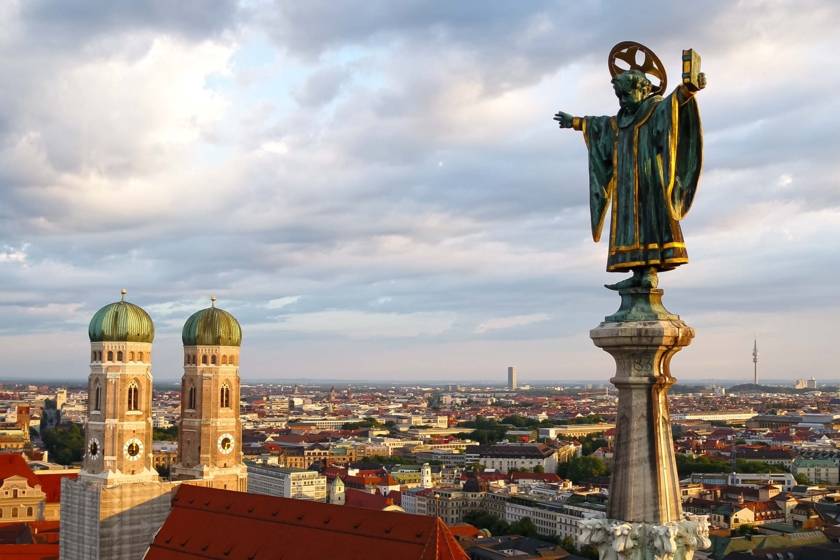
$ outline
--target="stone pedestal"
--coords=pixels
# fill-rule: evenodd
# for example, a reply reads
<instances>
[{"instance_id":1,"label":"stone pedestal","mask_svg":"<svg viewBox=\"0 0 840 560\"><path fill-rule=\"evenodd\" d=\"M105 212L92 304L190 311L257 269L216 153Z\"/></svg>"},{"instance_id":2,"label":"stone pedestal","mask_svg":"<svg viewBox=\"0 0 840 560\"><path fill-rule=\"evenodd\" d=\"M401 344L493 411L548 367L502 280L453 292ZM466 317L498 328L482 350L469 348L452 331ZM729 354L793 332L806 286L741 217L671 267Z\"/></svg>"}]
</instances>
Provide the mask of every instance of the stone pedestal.
<instances>
[{"instance_id":1,"label":"stone pedestal","mask_svg":"<svg viewBox=\"0 0 840 560\"><path fill-rule=\"evenodd\" d=\"M612 355L616 363L616 375L610 380L619 391L612 473L607 520L598 520L604 527L592 525L585 540L614 554L626 549L628 554L605 557L628 558L685 559L686 546L676 547L677 534L683 541L701 544L702 538L687 536L707 529L705 518L685 519L682 513L678 474L676 468L666 392L675 381L669 368L671 358L680 350L690 344L695 332L677 316L667 311L662 304L662 289L631 288L619 291L623 302L619 310L590 332L594 344ZM635 556L654 550L661 551L651 556Z\"/></svg>"}]
</instances>

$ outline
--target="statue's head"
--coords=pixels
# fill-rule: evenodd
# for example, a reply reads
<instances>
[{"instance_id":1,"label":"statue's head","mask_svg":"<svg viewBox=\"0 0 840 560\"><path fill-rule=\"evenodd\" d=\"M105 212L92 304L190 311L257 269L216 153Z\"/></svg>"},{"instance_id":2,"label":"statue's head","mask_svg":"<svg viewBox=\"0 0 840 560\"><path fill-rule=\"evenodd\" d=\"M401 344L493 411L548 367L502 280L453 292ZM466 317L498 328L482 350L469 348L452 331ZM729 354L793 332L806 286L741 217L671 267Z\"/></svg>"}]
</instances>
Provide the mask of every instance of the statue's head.
<instances>
[{"instance_id":1,"label":"statue's head","mask_svg":"<svg viewBox=\"0 0 840 560\"><path fill-rule=\"evenodd\" d=\"M628 70L612 78L612 81L615 93L619 100L621 108L633 112L637 109L641 102L651 94L652 85L644 73L638 70Z\"/></svg>"}]
</instances>

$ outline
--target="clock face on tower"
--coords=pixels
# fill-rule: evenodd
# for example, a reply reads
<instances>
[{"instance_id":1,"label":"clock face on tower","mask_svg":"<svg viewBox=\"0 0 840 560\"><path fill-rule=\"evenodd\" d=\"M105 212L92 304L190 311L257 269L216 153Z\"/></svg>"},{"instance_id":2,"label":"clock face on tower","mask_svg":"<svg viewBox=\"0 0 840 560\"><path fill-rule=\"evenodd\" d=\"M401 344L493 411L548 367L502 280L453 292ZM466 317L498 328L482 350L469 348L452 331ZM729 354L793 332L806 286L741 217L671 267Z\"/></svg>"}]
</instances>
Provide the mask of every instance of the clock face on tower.
<instances>
[{"instance_id":1,"label":"clock face on tower","mask_svg":"<svg viewBox=\"0 0 840 560\"><path fill-rule=\"evenodd\" d=\"M220 435L217 441L217 446L219 451L224 454L228 454L232 452L234 448L234 439L232 435L228 433Z\"/></svg>"},{"instance_id":2,"label":"clock face on tower","mask_svg":"<svg viewBox=\"0 0 840 560\"><path fill-rule=\"evenodd\" d=\"M143 445L142 441L136 438L132 438L127 441L124 445L124 454L128 460L134 461L140 459L142 455L143 449Z\"/></svg>"},{"instance_id":3,"label":"clock face on tower","mask_svg":"<svg viewBox=\"0 0 840 560\"><path fill-rule=\"evenodd\" d=\"M88 443L87 450L88 457L92 460L96 460L100 453L100 444L97 438L91 438Z\"/></svg>"}]
</instances>

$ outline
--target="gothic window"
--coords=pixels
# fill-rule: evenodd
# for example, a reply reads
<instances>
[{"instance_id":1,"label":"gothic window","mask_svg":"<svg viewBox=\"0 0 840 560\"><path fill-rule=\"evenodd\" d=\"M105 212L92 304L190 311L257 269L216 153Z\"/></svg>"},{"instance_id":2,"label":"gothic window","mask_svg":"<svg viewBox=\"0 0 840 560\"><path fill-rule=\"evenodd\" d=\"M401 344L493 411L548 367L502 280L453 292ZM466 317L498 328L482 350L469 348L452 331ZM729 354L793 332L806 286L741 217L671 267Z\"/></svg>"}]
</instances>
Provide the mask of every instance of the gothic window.
<instances>
[{"instance_id":1,"label":"gothic window","mask_svg":"<svg viewBox=\"0 0 840 560\"><path fill-rule=\"evenodd\" d=\"M137 360L142 362L144 359L144 353L142 352L138 352L138 355Z\"/></svg>"},{"instance_id":2,"label":"gothic window","mask_svg":"<svg viewBox=\"0 0 840 560\"><path fill-rule=\"evenodd\" d=\"M101 411L101 387L97 381L94 391L94 404L93 411Z\"/></svg>"},{"instance_id":3,"label":"gothic window","mask_svg":"<svg viewBox=\"0 0 840 560\"><path fill-rule=\"evenodd\" d=\"M226 355L222 355L221 360L221 365L227 365L228 361L228 359Z\"/></svg>"},{"instance_id":4,"label":"gothic window","mask_svg":"<svg viewBox=\"0 0 840 560\"><path fill-rule=\"evenodd\" d=\"M109 362L113 361L114 356L112 351L109 350L107 354L107 359Z\"/></svg>"},{"instance_id":5,"label":"gothic window","mask_svg":"<svg viewBox=\"0 0 840 560\"><path fill-rule=\"evenodd\" d=\"M132 381L129 385L128 390L128 411L135 411L139 410L139 389L138 385L136 381Z\"/></svg>"},{"instance_id":6,"label":"gothic window","mask_svg":"<svg viewBox=\"0 0 840 560\"><path fill-rule=\"evenodd\" d=\"M208 357L205 353L205 355L202 355L201 361L203 365L207 365L208 363Z\"/></svg>"},{"instance_id":7,"label":"gothic window","mask_svg":"<svg viewBox=\"0 0 840 560\"><path fill-rule=\"evenodd\" d=\"M195 410L196 406L196 390L194 386L190 386L188 393L188 404L187 408Z\"/></svg>"},{"instance_id":8,"label":"gothic window","mask_svg":"<svg viewBox=\"0 0 840 560\"><path fill-rule=\"evenodd\" d=\"M129 361L135 361L135 354L132 350L129 354Z\"/></svg>"},{"instance_id":9,"label":"gothic window","mask_svg":"<svg viewBox=\"0 0 840 560\"><path fill-rule=\"evenodd\" d=\"M94 362L96 361L96 352L94 351L92 351L91 356L91 361Z\"/></svg>"},{"instance_id":10,"label":"gothic window","mask_svg":"<svg viewBox=\"0 0 840 560\"><path fill-rule=\"evenodd\" d=\"M217 357L218 356L214 355L212 356L211 357L211 364L213 365L217 365Z\"/></svg>"},{"instance_id":11,"label":"gothic window","mask_svg":"<svg viewBox=\"0 0 840 560\"><path fill-rule=\"evenodd\" d=\"M122 351L118 351L117 354L117 360L118 362L122 362L123 360L123 353Z\"/></svg>"},{"instance_id":12,"label":"gothic window","mask_svg":"<svg viewBox=\"0 0 840 560\"><path fill-rule=\"evenodd\" d=\"M226 383L221 387L220 394L220 406L223 408L230 408L230 388Z\"/></svg>"}]
</instances>

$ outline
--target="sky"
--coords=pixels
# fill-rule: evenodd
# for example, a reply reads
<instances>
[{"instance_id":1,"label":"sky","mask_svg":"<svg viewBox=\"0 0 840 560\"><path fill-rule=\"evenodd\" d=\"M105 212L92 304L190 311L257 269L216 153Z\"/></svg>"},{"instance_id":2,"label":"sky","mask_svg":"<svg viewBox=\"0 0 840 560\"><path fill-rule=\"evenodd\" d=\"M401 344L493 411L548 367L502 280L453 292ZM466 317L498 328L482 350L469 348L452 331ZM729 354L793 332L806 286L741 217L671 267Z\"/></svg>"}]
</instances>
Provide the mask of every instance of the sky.
<instances>
[{"instance_id":1,"label":"sky","mask_svg":"<svg viewBox=\"0 0 840 560\"><path fill-rule=\"evenodd\" d=\"M191 313L208 306L212 294L243 326L241 374L245 380L273 379L504 382L508 364L517 366L521 382L607 381L614 371L613 359L592 345L587 333L619 306L616 294L601 287L622 277L605 271L607 242L593 243L590 236L586 152L580 133L557 129L552 113L614 114L618 109L606 63L610 47L621 40L641 41L659 54L676 85L682 48L696 49L709 84L698 96L705 137L704 169L694 207L682 223L691 263L660 277L666 305L697 330L693 344L673 359L672 373L684 381L752 379L752 339L758 338L761 379L840 378L836 320L840 312L840 76L836 61L840 4L832 2L708 1L690 8L675 2L318 1L12 0L0 3L0 353L0 378L87 378L87 324L94 312L128 290L128 300L147 309L156 324L153 371L157 379L176 380L181 374L180 328Z\"/></svg>"}]
</instances>

